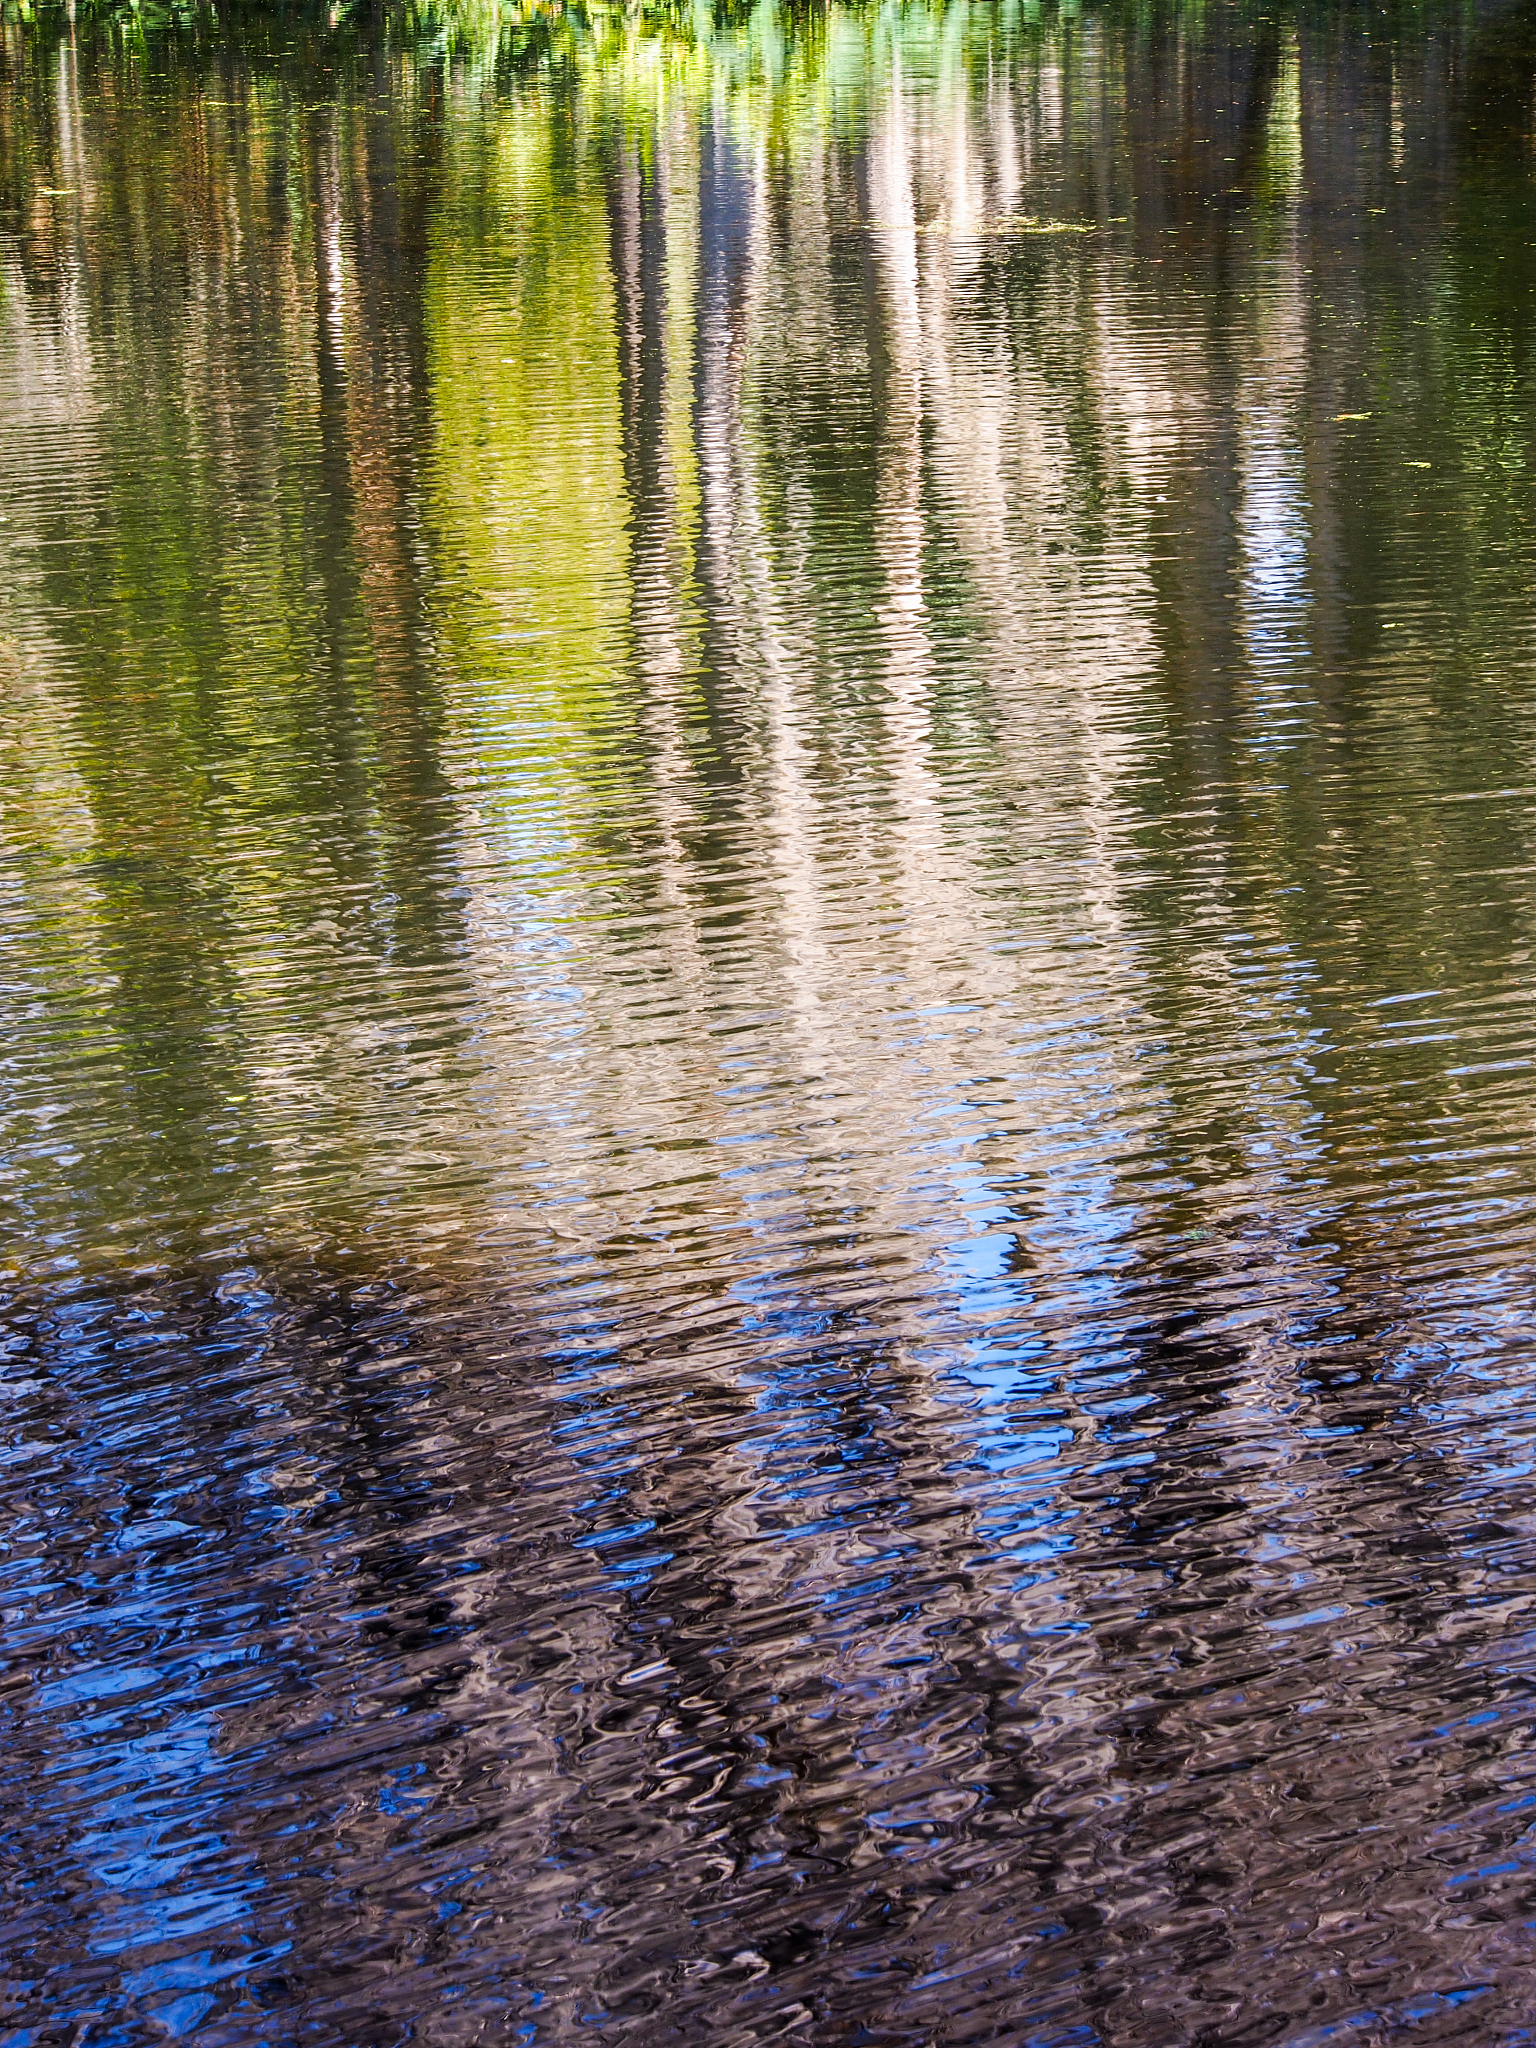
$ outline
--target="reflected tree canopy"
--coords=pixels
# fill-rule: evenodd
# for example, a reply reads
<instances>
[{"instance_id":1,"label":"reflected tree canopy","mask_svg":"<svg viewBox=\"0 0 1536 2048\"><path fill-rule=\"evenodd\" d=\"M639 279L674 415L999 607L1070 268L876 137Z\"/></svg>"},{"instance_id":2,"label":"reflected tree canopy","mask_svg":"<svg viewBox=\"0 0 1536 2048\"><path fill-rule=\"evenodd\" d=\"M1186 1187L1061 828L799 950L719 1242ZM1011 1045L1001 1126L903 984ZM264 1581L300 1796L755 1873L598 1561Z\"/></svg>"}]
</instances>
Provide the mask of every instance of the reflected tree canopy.
<instances>
[{"instance_id":1,"label":"reflected tree canopy","mask_svg":"<svg viewBox=\"0 0 1536 2048\"><path fill-rule=\"evenodd\" d=\"M301 2012L311 2040L984 2041L1139 2044L1422 2038L1513 2040L1528 2016L1525 1643L1533 1058L1533 33L1521 9L997 5L6 9L0 47L0 1186L16 1540L0 1561L7 1747L27 1877L0 1958L26 2040L127 2041L117 2025L249 2041Z\"/></svg>"}]
</instances>

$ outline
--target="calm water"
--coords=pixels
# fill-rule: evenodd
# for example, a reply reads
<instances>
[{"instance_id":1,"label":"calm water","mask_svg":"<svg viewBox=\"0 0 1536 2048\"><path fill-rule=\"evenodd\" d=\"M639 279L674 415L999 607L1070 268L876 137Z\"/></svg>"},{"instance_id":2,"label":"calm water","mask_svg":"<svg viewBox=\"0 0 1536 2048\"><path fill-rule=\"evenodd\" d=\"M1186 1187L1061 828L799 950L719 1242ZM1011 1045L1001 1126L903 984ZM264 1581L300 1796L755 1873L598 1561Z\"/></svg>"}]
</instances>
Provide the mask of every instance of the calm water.
<instances>
[{"instance_id":1,"label":"calm water","mask_svg":"<svg viewBox=\"0 0 1536 2048\"><path fill-rule=\"evenodd\" d=\"M1531 2041L1536 2013L1536 34L1514 9L803 7L742 13L52 18L0 22L0 2028L5 2048L215 2044L950 2044L1106 2048Z\"/></svg>"}]
</instances>

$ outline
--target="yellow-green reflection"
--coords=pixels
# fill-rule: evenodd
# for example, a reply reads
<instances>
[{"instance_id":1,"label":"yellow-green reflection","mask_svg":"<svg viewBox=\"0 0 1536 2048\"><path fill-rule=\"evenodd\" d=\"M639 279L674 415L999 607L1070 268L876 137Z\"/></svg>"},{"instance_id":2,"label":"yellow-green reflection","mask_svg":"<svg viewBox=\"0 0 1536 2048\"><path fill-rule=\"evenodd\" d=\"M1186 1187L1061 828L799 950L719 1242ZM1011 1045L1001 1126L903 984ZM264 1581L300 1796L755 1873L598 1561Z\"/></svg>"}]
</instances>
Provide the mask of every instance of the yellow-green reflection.
<instances>
[{"instance_id":1,"label":"yellow-green reflection","mask_svg":"<svg viewBox=\"0 0 1536 2048\"><path fill-rule=\"evenodd\" d=\"M1536 54L1519 13L1017 5L152 13L7 11L0 37L0 1333L6 1413L0 1710L20 1865L0 1943L13 2038L763 2041L1519 2039L1528 2022L1529 1485L1536 748L1532 677Z\"/></svg>"},{"instance_id":2,"label":"yellow-green reflection","mask_svg":"<svg viewBox=\"0 0 1536 2048\"><path fill-rule=\"evenodd\" d=\"M1255 1259L1283 1293L1361 1275L1494 1263L1527 1223L1528 716L1530 176L1517 116L1486 83L1530 64L1514 28L1434 20L1375 43L1342 14L759 6L738 15L504 9L382 19L10 22L0 151L9 450L3 481L14 1267L160 1262L331 1245L572 1277L640 1310L651 1293L926 1300L933 1315L968 1314L951 1262L978 1217L1013 1245L988 1327L1155 1275L1197 1243L1202 1287Z\"/></svg>"}]
</instances>

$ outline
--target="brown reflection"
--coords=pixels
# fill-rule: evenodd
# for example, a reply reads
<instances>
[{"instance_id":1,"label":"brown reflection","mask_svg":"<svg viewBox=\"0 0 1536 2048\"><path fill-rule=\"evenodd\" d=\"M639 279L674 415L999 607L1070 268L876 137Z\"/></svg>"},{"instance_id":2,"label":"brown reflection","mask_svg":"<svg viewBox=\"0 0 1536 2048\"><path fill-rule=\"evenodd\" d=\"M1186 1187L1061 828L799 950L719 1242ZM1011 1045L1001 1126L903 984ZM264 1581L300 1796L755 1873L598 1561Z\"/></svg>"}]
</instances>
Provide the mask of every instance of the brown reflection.
<instances>
[{"instance_id":1,"label":"brown reflection","mask_svg":"<svg viewBox=\"0 0 1536 2048\"><path fill-rule=\"evenodd\" d=\"M179 1205L200 1233L253 1227L252 1181L294 1171L296 1134L266 1124L264 1097L309 1096L362 1046L399 1045L408 1088L431 1093L434 1066L464 1042L464 986L451 967L463 947L452 798L444 773L422 500L431 446L422 291L425 227L435 193L433 83L424 80L419 123L384 123L331 105L298 118L272 75L228 49L167 79L169 118L120 51L63 40L56 72L27 101L56 198L18 245L32 353L60 395L35 412L39 454L58 482L23 521L38 609L24 636L30 666L68 676L69 752L90 809L93 971L109 994L97 1016L122 1093L97 1105L93 1191L73 1179L65 1203L137 1200L174 1236ZM333 1122L296 1140L300 1160L348 1143L349 1109L332 1093ZM371 1015L392 973L433 973L381 1030ZM272 950L305 960L303 996L260 987ZM70 457L82 428L96 443L84 463ZM374 88L395 88L379 57Z\"/></svg>"},{"instance_id":2,"label":"brown reflection","mask_svg":"<svg viewBox=\"0 0 1536 2048\"><path fill-rule=\"evenodd\" d=\"M1174 9L1067 20L958 9L722 26L685 51L641 20L433 43L310 38L303 75L224 41L143 76L115 43L6 35L6 388L42 453L5 464L5 852L16 1232L32 1269L91 1238L112 1285L38 1281L16 1307L5 1690L26 1772L58 1801L13 1800L30 1891L5 1955L23 2022L360 2040L546 2038L1210 2041L1502 2037L1525 2021L1530 1119L1529 168L1511 149L1528 61L1517 24L1478 14L1402 33L1330 12L1263 20ZM269 1269L252 1245L336 1235L353 1274ZM132 1286L121 1271L203 1247L223 1282Z\"/></svg>"}]
</instances>

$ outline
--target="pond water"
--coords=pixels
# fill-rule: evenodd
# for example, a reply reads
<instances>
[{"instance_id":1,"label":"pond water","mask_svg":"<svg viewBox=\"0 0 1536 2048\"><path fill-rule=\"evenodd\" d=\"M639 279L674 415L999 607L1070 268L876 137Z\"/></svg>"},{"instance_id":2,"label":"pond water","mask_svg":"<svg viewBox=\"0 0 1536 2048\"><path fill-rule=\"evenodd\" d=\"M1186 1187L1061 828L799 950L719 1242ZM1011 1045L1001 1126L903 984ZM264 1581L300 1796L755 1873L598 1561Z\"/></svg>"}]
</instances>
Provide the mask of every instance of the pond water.
<instances>
[{"instance_id":1,"label":"pond water","mask_svg":"<svg viewBox=\"0 0 1536 2048\"><path fill-rule=\"evenodd\" d=\"M0 21L0 2043L44 2044L1003 2044L1116 2048L1529 2041L1536 2022L1536 31L1515 7L944 6L104 13Z\"/></svg>"}]
</instances>

